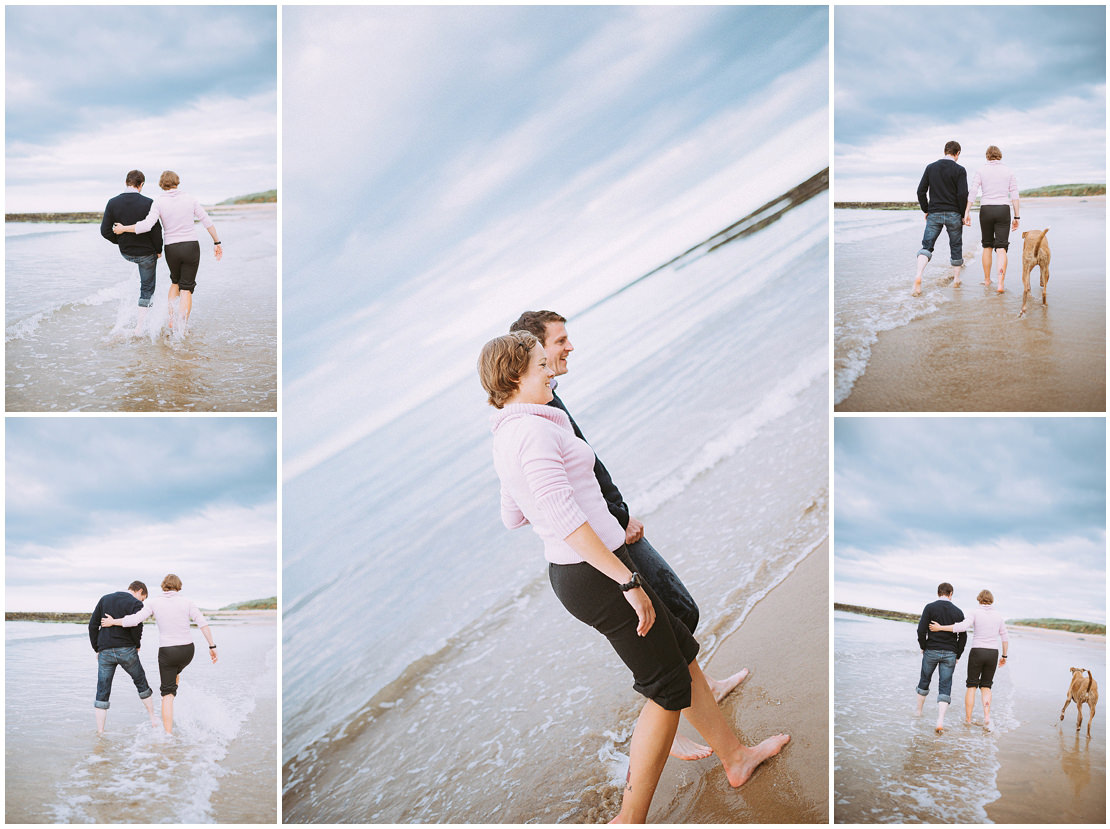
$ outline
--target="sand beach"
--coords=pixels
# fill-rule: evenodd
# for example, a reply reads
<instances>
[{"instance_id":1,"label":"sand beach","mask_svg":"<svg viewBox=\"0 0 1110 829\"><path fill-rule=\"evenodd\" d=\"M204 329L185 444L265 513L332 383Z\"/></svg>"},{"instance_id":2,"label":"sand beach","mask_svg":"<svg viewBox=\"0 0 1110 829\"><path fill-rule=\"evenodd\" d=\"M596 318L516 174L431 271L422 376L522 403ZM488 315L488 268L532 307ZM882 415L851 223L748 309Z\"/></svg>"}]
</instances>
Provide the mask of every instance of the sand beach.
<instances>
[{"instance_id":1,"label":"sand beach","mask_svg":"<svg viewBox=\"0 0 1110 829\"><path fill-rule=\"evenodd\" d=\"M880 216L867 228L861 214L880 214L888 211L836 211L835 278L837 391L836 412L926 411L1033 411L1104 412L1105 406L1105 196L1022 199L1022 230L1049 227L1052 260L1047 305L1042 305L1037 270L1032 274L1030 306L1024 318L1018 319L1022 299L1021 232L1011 233L1010 261L1003 295L996 294L997 278L984 288L976 211L972 212L972 227L964 229L965 259L961 288L952 287L947 239L943 236L925 273L923 297L911 297L914 245L919 243L920 227L899 216Z\"/></svg>"}]
</instances>

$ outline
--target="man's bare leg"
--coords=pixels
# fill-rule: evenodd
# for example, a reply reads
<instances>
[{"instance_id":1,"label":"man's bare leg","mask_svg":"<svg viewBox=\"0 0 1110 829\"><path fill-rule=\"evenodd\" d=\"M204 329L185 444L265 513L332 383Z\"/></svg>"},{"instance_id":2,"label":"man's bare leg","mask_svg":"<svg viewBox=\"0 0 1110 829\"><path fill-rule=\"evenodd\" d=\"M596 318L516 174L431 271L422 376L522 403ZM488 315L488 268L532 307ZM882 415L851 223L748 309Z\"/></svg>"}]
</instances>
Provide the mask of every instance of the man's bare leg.
<instances>
[{"instance_id":1,"label":"man's bare leg","mask_svg":"<svg viewBox=\"0 0 1110 829\"><path fill-rule=\"evenodd\" d=\"M982 263L984 274L984 280L982 284L989 287L991 281L990 277L992 262L992 248L984 248L982 254Z\"/></svg>"},{"instance_id":2,"label":"man's bare leg","mask_svg":"<svg viewBox=\"0 0 1110 829\"><path fill-rule=\"evenodd\" d=\"M945 702L938 702L938 717L935 729L936 733L941 734L944 729L944 719L949 703Z\"/></svg>"},{"instance_id":3,"label":"man's bare leg","mask_svg":"<svg viewBox=\"0 0 1110 829\"><path fill-rule=\"evenodd\" d=\"M645 823L648 811L678 725L679 712L666 710L649 698L644 705L633 734L631 743L629 776L622 800L621 811L612 823Z\"/></svg>"},{"instance_id":4,"label":"man's bare leg","mask_svg":"<svg viewBox=\"0 0 1110 829\"><path fill-rule=\"evenodd\" d=\"M154 710L153 701L153 694L141 700L146 708L150 718L152 726L157 727L158 723Z\"/></svg>"},{"instance_id":5,"label":"man's bare leg","mask_svg":"<svg viewBox=\"0 0 1110 829\"><path fill-rule=\"evenodd\" d=\"M1004 281L1006 274L1008 259L1007 251L1004 249L999 249L998 252L999 267L998 272L998 287L997 292L1000 293L1004 292Z\"/></svg>"},{"instance_id":6,"label":"man's bare leg","mask_svg":"<svg viewBox=\"0 0 1110 829\"><path fill-rule=\"evenodd\" d=\"M923 713L923 707L927 697L919 693L916 694L917 699L916 704L916 708L914 716L919 718Z\"/></svg>"},{"instance_id":7,"label":"man's bare leg","mask_svg":"<svg viewBox=\"0 0 1110 829\"><path fill-rule=\"evenodd\" d=\"M917 267L912 296L919 296L922 292L921 286L923 273L925 266L929 263L929 258L923 254L919 254L917 258Z\"/></svg>"},{"instance_id":8,"label":"man's bare leg","mask_svg":"<svg viewBox=\"0 0 1110 829\"><path fill-rule=\"evenodd\" d=\"M761 763L780 752L790 738L785 734L777 734L752 747L743 744L719 709L700 668L695 659L689 666L691 676L692 700L691 706L683 711L685 717L713 749L723 766L730 785L737 788L746 782Z\"/></svg>"},{"instance_id":9,"label":"man's bare leg","mask_svg":"<svg viewBox=\"0 0 1110 829\"><path fill-rule=\"evenodd\" d=\"M971 687L966 689L965 698L965 720L967 724L971 724L974 706L975 694L975 688Z\"/></svg>"},{"instance_id":10,"label":"man's bare leg","mask_svg":"<svg viewBox=\"0 0 1110 829\"><path fill-rule=\"evenodd\" d=\"M137 335L141 334L144 323L149 309L145 306L139 306L138 311L137 320L134 332Z\"/></svg>"},{"instance_id":11,"label":"man's bare leg","mask_svg":"<svg viewBox=\"0 0 1110 829\"><path fill-rule=\"evenodd\" d=\"M712 748L696 742L679 733L675 737L670 753L675 759L690 760L702 759L712 754ZM719 703L748 677L750 672L746 667L735 674L722 680L717 680L704 676L716 702Z\"/></svg>"},{"instance_id":12,"label":"man's bare leg","mask_svg":"<svg viewBox=\"0 0 1110 829\"><path fill-rule=\"evenodd\" d=\"M953 266L953 278L954 280L953 287L960 287L962 284L960 279L960 275L962 266Z\"/></svg>"},{"instance_id":13,"label":"man's bare leg","mask_svg":"<svg viewBox=\"0 0 1110 829\"><path fill-rule=\"evenodd\" d=\"M97 733L103 735L105 727L107 713L107 709L95 708L94 710L96 719Z\"/></svg>"}]
</instances>

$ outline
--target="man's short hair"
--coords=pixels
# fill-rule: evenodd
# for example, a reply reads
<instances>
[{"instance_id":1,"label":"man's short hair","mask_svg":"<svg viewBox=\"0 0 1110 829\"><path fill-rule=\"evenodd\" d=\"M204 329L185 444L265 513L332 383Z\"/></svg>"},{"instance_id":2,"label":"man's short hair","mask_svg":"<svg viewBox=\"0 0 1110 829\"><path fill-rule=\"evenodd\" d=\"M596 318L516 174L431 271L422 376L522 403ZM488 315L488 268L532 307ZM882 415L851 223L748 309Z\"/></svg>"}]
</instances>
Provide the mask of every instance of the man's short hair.
<instances>
[{"instance_id":1,"label":"man's short hair","mask_svg":"<svg viewBox=\"0 0 1110 829\"><path fill-rule=\"evenodd\" d=\"M149 592L144 582L136 580L131 583L128 588L129 591L140 592L145 595L149 595Z\"/></svg>"},{"instance_id":2,"label":"man's short hair","mask_svg":"<svg viewBox=\"0 0 1110 829\"><path fill-rule=\"evenodd\" d=\"M988 590L984 589L978 594L977 599L978 603L983 604L993 604L993 594Z\"/></svg>"},{"instance_id":3,"label":"man's short hair","mask_svg":"<svg viewBox=\"0 0 1110 829\"><path fill-rule=\"evenodd\" d=\"M166 575L162 581L161 588L164 591L180 591L182 588L182 580L176 575L171 573Z\"/></svg>"},{"instance_id":4,"label":"man's short hair","mask_svg":"<svg viewBox=\"0 0 1110 829\"><path fill-rule=\"evenodd\" d=\"M486 343L481 352L478 363L478 370L483 388L487 391L489 403L497 409L503 408L507 399L519 388L520 380L527 371L531 358L531 352L540 339L525 329L495 338Z\"/></svg>"},{"instance_id":5,"label":"man's short hair","mask_svg":"<svg viewBox=\"0 0 1110 829\"><path fill-rule=\"evenodd\" d=\"M986 151L986 160L1002 160L1002 151L995 145L990 145Z\"/></svg>"},{"instance_id":6,"label":"man's short hair","mask_svg":"<svg viewBox=\"0 0 1110 829\"><path fill-rule=\"evenodd\" d=\"M180 183L180 178L174 171L168 170L161 173L159 180L159 185L162 190L168 190L178 186Z\"/></svg>"},{"instance_id":7,"label":"man's short hair","mask_svg":"<svg viewBox=\"0 0 1110 829\"><path fill-rule=\"evenodd\" d=\"M955 590L950 583L945 582L940 584L937 589L937 595L942 597L945 596L951 596Z\"/></svg>"},{"instance_id":8,"label":"man's short hair","mask_svg":"<svg viewBox=\"0 0 1110 829\"><path fill-rule=\"evenodd\" d=\"M125 180L125 185L138 188L142 186L145 182L145 176L140 170L132 170L127 173Z\"/></svg>"},{"instance_id":9,"label":"man's short hair","mask_svg":"<svg viewBox=\"0 0 1110 829\"><path fill-rule=\"evenodd\" d=\"M957 156L961 151L961 145L956 141L948 141L945 145L944 151L945 155Z\"/></svg>"},{"instance_id":10,"label":"man's short hair","mask_svg":"<svg viewBox=\"0 0 1110 829\"><path fill-rule=\"evenodd\" d=\"M547 323L566 323L566 318L553 311L542 310L540 311L525 311L510 327L510 332L521 331L529 331L538 339L541 344L545 345Z\"/></svg>"}]
</instances>

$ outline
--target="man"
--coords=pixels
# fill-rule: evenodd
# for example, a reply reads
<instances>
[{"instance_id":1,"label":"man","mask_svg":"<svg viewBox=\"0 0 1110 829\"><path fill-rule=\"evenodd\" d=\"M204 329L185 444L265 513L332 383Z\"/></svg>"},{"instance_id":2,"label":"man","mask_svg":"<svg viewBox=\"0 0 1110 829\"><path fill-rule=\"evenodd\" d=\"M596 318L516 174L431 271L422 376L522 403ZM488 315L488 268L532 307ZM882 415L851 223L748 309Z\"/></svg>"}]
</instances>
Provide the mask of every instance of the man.
<instances>
[{"instance_id":1,"label":"man","mask_svg":"<svg viewBox=\"0 0 1110 829\"><path fill-rule=\"evenodd\" d=\"M140 194L146 178L140 170L130 170L125 179L126 190L108 201L103 214L100 230L102 236L118 247L123 258L138 265L140 279L139 314L135 332L139 333L146 314L146 310L151 304L156 282L156 266L163 247L161 224L157 223L146 233L117 235L113 230L113 224L117 222L128 225L141 221L150 212L153 200Z\"/></svg>"},{"instance_id":2,"label":"man","mask_svg":"<svg viewBox=\"0 0 1110 829\"><path fill-rule=\"evenodd\" d=\"M945 713L951 700L952 679L956 664L963 652L968 634L943 631L931 632L929 628L931 622L935 621L941 625L951 625L964 620L964 613L952 603L953 586L946 582L940 584L937 589L938 599L925 606L918 624L917 636L922 655L921 673L917 689L917 702L916 715L920 717L929 690L933 671L939 667L938 694L938 717L935 729L938 734L943 733Z\"/></svg>"},{"instance_id":3,"label":"man","mask_svg":"<svg viewBox=\"0 0 1110 829\"><path fill-rule=\"evenodd\" d=\"M956 163L961 151L960 143L950 140L944 147L945 157L927 165L918 187L917 196L926 221L926 228L917 259L917 271L914 284L913 296L920 296L923 271L931 259L935 242L943 227L948 233L955 288L960 286L960 269L963 265L962 248L962 225L970 225L970 216L964 218L969 192L966 169Z\"/></svg>"},{"instance_id":4,"label":"man","mask_svg":"<svg viewBox=\"0 0 1110 829\"><path fill-rule=\"evenodd\" d=\"M149 686L138 653L141 642L142 627L129 628L103 627L100 622L107 614L118 618L141 610L148 594L145 584L140 581L133 581L126 591L115 592L101 597L90 618L88 627L92 647L98 658L98 679L95 703L95 712L98 735L104 732L112 684L117 665L122 667L131 677L151 719L152 726L158 726L153 707L152 690Z\"/></svg>"},{"instance_id":5,"label":"man","mask_svg":"<svg viewBox=\"0 0 1110 829\"><path fill-rule=\"evenodd\" d=\"M626 549L636 570L676 618L693 633L700 618L699 609L685 586L663 558L645 538L643 523L630 515L630 510L601 460L595 455L594 471L609 510L626 531ZM574 349L565 326L566 318L552 311L526 311L510 326L510 331L527 330L537 337L547 354L548 366L558 377L568 372L567 358ZM681 759L697 759L710 755L710 749L678 734L671 749L671 755ZM707 675L706 679L718 703L748 676L748 669L743 670L723 680L715 680ZM556 392L557 382L553 377L551 384L554 399L548 404L566 412L576 436L585 442L583 434Z\"/></svg>"}]
</instances>

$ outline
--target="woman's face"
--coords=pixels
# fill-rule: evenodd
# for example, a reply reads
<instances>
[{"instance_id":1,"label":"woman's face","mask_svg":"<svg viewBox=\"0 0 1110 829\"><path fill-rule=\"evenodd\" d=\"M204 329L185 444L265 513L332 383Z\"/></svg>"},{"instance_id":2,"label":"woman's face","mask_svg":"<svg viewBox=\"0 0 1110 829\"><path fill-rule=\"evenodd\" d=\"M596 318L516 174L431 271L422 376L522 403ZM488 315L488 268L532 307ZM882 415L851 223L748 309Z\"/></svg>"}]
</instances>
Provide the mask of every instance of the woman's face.
<instances>
[{"instance_id":1,"label":"woman's face","mask_svg":"<svg viewBox=\"0 0 1110 829\"><path fill-rule=\"evenodd\" d=\"M542 346L538 343L531 349L529 366L520 381L517 399L513 402L545 404L553 399L553 394L549 384L555 372L549 368L546 352Z\"/></svg>"}]
</instances>

